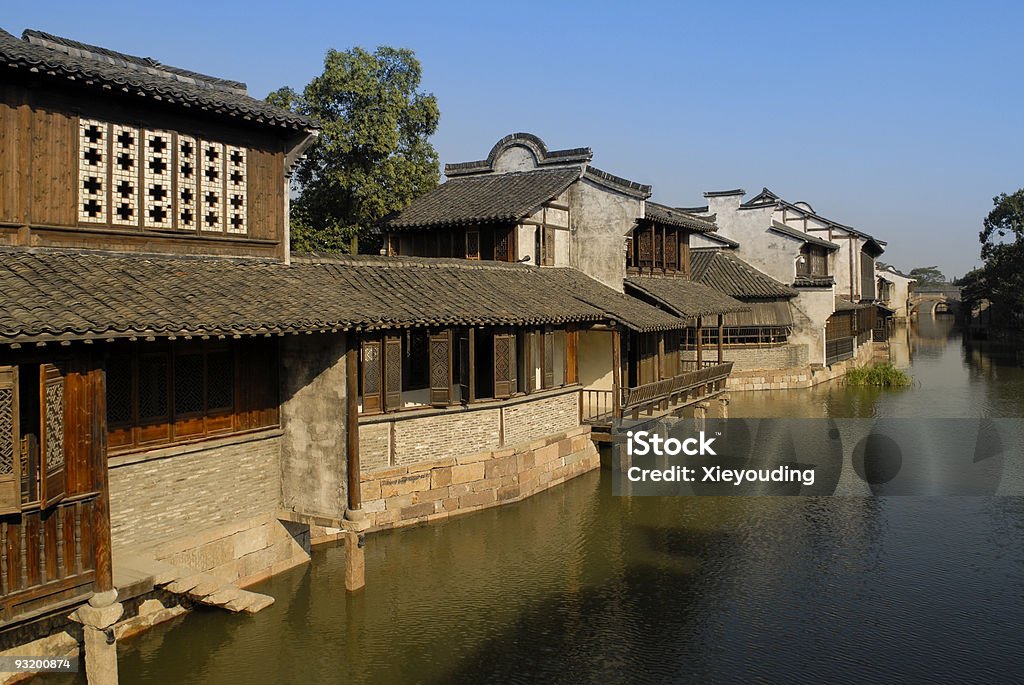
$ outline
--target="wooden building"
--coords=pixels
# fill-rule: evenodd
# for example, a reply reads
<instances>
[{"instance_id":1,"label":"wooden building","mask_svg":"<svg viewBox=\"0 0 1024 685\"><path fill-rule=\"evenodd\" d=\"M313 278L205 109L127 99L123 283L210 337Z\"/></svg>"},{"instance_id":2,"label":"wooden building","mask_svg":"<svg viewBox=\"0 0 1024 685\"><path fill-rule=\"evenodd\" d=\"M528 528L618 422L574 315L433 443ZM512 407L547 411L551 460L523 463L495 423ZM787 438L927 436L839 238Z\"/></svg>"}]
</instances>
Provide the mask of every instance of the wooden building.
<instances>
[{"instance_id":1,"label":"wooden building","mask_svg":"<svg viewBox=\"0 0 1024 685\"><path fill-rule=\"evenodd\" d=\"M692 233L715 231L714 223L649 202L650 187L593 168L590 148L550 151L541 139L531 134L514 133L499 140L484 160L446 165L447 182L416 200L389 221L388 254L522 262L541 267L541 272L568 266L557 278L574 278L573 287L592 298L606 287L598 305L613 316L614 325L581 330L576 333L584 418L603 429L623 415L675 410L716 393L732 367L723 360L697 362L680 359L681 333L688 323L673 312L651 312L652 306L624 291L628 278L676 279L706 315L746 309L745 305L689 280L689 246Z\"/></svg>"}]
</instances>

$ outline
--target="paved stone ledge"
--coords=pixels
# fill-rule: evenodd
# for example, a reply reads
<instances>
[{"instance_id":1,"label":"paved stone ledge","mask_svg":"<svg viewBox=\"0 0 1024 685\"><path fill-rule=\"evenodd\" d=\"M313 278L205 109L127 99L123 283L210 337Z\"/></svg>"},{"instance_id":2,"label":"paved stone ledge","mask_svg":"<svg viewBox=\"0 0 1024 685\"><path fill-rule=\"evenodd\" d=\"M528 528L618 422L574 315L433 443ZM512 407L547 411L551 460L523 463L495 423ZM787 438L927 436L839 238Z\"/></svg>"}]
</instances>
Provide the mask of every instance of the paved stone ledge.
<instances>
[{"instance_id":1,"label":"paved stone ledge","mask_svg":"<svg viewBox=\"0 0 1024 685\"><path fill-rule=\"evenodd\" d=\"M734 371L727 381L726 389L732 391L751 391L795 389L808 388L843 377L850 369L862 366L873 361L875 356L880 350L884 353L884 343L872 343L859 346L854 358L823 368L813 368L808 366L780 369L771 369L752 371Z\"/></svg>"},{"instance_id":2,"label":"paved stone ledge","mask_svg":"<svg viewBox=\"0 0 1024 685\"><path fill-rule=\"evenodd\" d=\"M361 480L363 510L369 519L371 531L410 525L444 518L521 500L600 466L599 454L591 439L589 426L580 426L517 446L485 451L410 465L362 472Z\"/></svg>"}]
</instances>

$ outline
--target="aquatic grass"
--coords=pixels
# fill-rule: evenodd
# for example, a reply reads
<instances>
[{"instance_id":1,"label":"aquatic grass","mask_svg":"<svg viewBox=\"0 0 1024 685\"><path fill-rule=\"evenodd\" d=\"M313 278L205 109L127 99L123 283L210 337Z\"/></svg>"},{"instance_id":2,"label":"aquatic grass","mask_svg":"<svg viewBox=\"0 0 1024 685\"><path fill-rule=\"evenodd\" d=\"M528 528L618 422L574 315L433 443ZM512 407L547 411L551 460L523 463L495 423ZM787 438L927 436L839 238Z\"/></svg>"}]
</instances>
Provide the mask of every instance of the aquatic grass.
<instances>
[{"instance_id":1,"label":"aquatic grass","mask_svg":"<svg viewBox=\"0 0 1024 685\"><path fill-rule=\"evenodd\" d=\"M875 365L856 368L848 371L845 377L846 384L852 386L867 386L891 388L904 388L913 384L913 377L889 363Z\"/></svg>"}]
</instances>

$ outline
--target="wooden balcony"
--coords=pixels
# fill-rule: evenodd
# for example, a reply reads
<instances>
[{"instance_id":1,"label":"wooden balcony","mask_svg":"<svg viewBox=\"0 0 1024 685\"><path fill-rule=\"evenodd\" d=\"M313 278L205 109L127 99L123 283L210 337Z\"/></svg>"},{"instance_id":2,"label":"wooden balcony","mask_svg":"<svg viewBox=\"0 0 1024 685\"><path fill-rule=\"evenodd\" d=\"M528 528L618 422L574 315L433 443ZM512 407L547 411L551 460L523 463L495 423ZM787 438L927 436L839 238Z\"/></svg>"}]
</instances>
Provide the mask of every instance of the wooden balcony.
<instances>
[{"instance_id":1,"label":"wooden balcony","mask_svg":"<svg viewBox=\"0 0 1024 685\"><path fill-rule=\"evenodd\" d=\"M638 418L642 411L652 416L655 411L679 409L717 394L723 389L725 381L732 372L733 362L704 361L699 363L694 361L683 361L683 372L672 377L633 387L623 388L618 403L615 402L614 391L585 389L581 391L581 420L596 427L609 427L614 420L623 416Z\"/></svg>"}]
</instances>

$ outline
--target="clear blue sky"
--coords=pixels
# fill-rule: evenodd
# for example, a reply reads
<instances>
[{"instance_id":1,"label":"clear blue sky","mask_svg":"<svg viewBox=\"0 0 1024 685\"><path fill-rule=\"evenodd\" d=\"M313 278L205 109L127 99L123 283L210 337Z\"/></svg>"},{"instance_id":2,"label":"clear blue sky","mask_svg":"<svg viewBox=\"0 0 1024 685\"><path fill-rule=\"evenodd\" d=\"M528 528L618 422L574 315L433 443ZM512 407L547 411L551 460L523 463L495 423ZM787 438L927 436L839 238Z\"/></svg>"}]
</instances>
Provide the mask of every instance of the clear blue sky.
<instances>
[{"instance_id":1,"label":"clear blue sky","mask_svg":"<svg viewBox=\"0 0 1024 685\"><path fill-rule=\"evenodd\" d=\"M31 27L248 83L252 94L260 97L283 84L300 88L320 70L325 49L386 44L414 49L424 68L424 89L437 95L443 118L434 142L443 162L482 158L499 137L514 130L538 133L552 148L591 146L597 167L653 186L656 200L675 205L699 205L704 190L742 187L753 193L766 185L790 201L809 200L818 212L890 242L884 259L904 268L937 263L949 276L961 275L977 262L979 228L995 194L1024 186L1021 70L1024 5L944 2L859 3L625 3L265 2L6 2L0 25L14 34Z\"/></svg>"}]
</instances>

